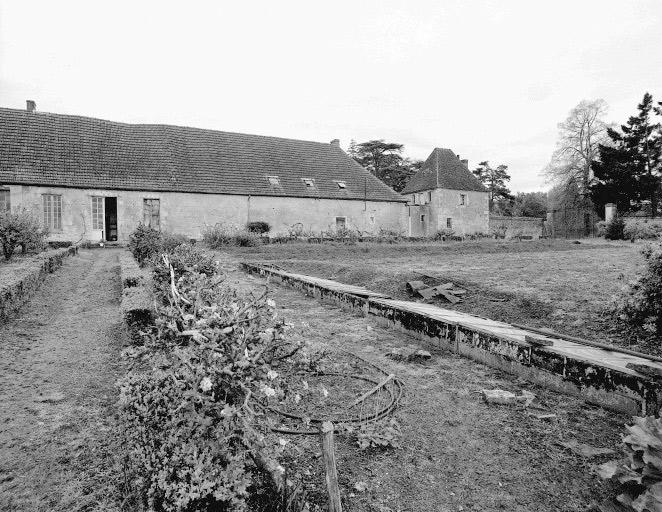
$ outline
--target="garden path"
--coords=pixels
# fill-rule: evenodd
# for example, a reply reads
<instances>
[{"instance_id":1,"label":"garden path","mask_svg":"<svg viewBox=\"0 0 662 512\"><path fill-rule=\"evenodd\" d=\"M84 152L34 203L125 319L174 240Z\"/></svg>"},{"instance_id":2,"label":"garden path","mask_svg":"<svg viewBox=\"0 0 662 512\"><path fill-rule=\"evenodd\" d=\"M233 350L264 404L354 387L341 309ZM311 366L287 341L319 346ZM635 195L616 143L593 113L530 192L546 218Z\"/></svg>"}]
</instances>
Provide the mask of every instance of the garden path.
<instances>
[{"instance_id":1,"label":"garden path","mask_svg":"<svg viewBox=\"0 0 662 512\"><path fill-rule=\"evenodd\" d=\"M19 314L0 326L0 494L0 510L17 511L86 510L104 500L105 486L98 475L104 472L99 466L111 463L107 435L117 396L113 383L120 374L119 351L124 341L124 330L118 306L121 290L117 249L81 250L78 256L67 258L61 268L49 275Z\"/></svg>"}]
</instances>

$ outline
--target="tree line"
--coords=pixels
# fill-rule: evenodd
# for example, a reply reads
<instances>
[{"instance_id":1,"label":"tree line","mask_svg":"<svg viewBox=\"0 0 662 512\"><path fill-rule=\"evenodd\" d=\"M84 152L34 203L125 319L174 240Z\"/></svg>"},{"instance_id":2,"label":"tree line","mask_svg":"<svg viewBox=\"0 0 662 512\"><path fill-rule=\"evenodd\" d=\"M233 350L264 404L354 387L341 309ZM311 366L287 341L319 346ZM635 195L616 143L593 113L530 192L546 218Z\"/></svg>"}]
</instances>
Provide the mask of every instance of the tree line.
<instances>
[{"instance_id":1,"label":"tree line","mask_svg":"<svg viewBox=\"0 0 662 512\"><path fill-rule=\"evenodd\" d=\"M622 213L637 211L646 206L652 216L659 214L659 202L662 180L662 102L655 103L651 94L646 92L637 107L637 112L621 125L609 124L605 120L608 108L605 100L583 101L572 109L568 117L560 124L557 145L545 173L555 185L553 191L557 206L565 207L593 206L600 215L604 212L604 204L615 203Z\"/></svg>"},{"instance_id":2,"label":"tree line","mask_svg":"<svg viewBox=\"0 0 662 512\"><path fill-rule=\"evenodd\" d=\"M396 191L401 192L411 177L422 168L424 161L416 159L411 159L403 156L404 144L389 142L380 139L357 143L352 139L347 153L359 164ZM482 161L472 172L483 185L488 189L490 196L490 211L498 215L544 217L547 210L547 198L544 192L517 193L513 195L507 185L510 179L507 165L502 164L492 167L488 161Z\"/></svg>"}]
</instances>

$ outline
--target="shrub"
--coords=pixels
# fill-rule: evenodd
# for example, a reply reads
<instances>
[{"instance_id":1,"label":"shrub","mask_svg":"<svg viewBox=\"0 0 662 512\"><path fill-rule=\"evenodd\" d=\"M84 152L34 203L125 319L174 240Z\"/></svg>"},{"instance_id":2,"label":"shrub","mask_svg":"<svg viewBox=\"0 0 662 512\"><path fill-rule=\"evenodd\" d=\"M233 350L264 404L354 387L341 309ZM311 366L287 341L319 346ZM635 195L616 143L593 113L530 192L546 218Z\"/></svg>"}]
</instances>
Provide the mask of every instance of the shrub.
<instances>
[{"instance_id":1,"label":"shrub","mask_svg":"<svg viewBox=\"0 0 662 512\"><path fill-rule=\"evenodd\" d=\"M642 250L646 267L638 279L631 283L629 287L618 299L614 306L617 318L625 323L630 331L645 338L662 338L662 244L648 246Z\"/></svg>"},{"instance_id":2,"label":"shrub","mask_svg":"<svg viewBox=\"0 0 662 512\"><path fill-rule=\"evenodd\" d=\"M185 244L190 244L190 239L184 235L165 232L161 234L161 248L162 252L167 253L171 253L179 246Z\"/></svg>"},{"instance_id":3,"label":"shrub","mask_svg":"<svg viewBox=\"0 0 662 512\"><path fill-rule=\"evenodd\" d=\"M445 241L445 240L454 236L455 234L454 230L453 230L449 228L445 228L438 230L435 234L433 238L435 240L441 240Z\"/></svg>"},{"instance_id":4,"label":"shrub","mask_svg":"<svg viewBox=\"0 0 662 512\"><path fill-rule=\"evenodd\" d=\"M153 260L162 250L162 236L159 231L140 223L136 229L129 237L129 249L140 265L143 266Z\"/></svg>"},{"instance_id":5,"label":"shrub","mask_svg":"<svg viewBox=\"0 0 662 512\"><path fill-rule=\"evenodd\" d=\"M22 246L22 252L26 252L29 249L38 251L43 250L45 243L45 239L48 233L42 226L39 220L27 210L22 210L17 212L4 212L0 213L0 241L5 259L10 260L17 246Z\"/></svg>"},{"instance_id":6,"label":"shrub","mask_svg":"<svg viewBox=\"0 0 662 512\"><path fill-rule=\"evenodd\" d=\"M643 220L629 220L625 223L624 234L624 238L633 240L640 239L644 240L647 239L658 239L662 234L662 225L658 222L649 222L647 218Z\"/></svg>"},{"instance_id":7,"label":"shrub","mask_svg":"<svg viewBox=\"0 0 662 512\"><path fill-rule=\"evenodd\" d=\"M605 229L605 238L611 240L621 240L625 239L624 234L625 223L623 219L618 216L614 216L612 220L606 224Z\"/></svg>"},{"instance_id":8,"label":"shrub","mask_svg":"<svg viewBox=\"0 0 662 512\"><path fill-rule=\"evenodd\" d=\"M264 454L274 453L272 447L268 447L256 427L259 418L254 411L284 397L279 375L271 367L274 352L282 345L283 325L275 323L274 304L269 298L239 297L233 290L213 284L202 274L191 271L172 283L167 306L160 308L157 329L145 336L145 349L151 353L152 369L145 372L134 371L121 381L120 401L123 432L129 453L129 464L140 497L149 510L170 511L223 510L246 511L249 488L260 481L255 461ZM176 253L189 246L179 246Z\"/></svg>"},{"instance_id":9,"label":"shrub","mask_svg":"<svg viewBox=\"0 0 662 512\"><path fill-rule=\"evenodd\" d=\"M183 244L176 247L168 256L168 265L161 259L154 262L153 279L154 284L157 291L166 296L168 292L171 277L170 272L171 268L174 273L175 281L177 281L188 272L198 273L208 277L213 276L216 271L217 266L213 258L201 250L190 244Z\"/></svg>"},{"instance_id":10,"label":"shrub","mask_svg":"<svg viewBox=\"0 0 662 512\"><path fill-rule=\"evenodd\" d=\"M209 248L218 249L229 246L234 246L247 247L259 245L262 241L261 237L254 232L235 228L219 223L213 226L206 226L203 232L203 241Z\"/></svg>"},{"instance_id":11,"label":"shrub","mask_svg":"<svg viewBox=\"0 0 662 512\"><path fill-rule=\"evenodd\" d=\"M662 459L659 455L662 451L662 420L654 417L633 417L634 424L626 427L629 435L623 437L623 443L628 457L622 461L611 461L600 466L597 473L603 478L616 480L625 486L625 491L616 499L631 510L641 512L662 510Z\"/></svg>"},{"instance_id":12,"label":"shrub","mask_svg":"<svg viewBox=\"0 0 662 512\"><path fill-rule=\"evenodd\" d=\"M254 221L248 223L246 227L248 232L252 233L263 234L270 232L271 226L267 222L261 221Z\"/></svg>"}]
</instances>

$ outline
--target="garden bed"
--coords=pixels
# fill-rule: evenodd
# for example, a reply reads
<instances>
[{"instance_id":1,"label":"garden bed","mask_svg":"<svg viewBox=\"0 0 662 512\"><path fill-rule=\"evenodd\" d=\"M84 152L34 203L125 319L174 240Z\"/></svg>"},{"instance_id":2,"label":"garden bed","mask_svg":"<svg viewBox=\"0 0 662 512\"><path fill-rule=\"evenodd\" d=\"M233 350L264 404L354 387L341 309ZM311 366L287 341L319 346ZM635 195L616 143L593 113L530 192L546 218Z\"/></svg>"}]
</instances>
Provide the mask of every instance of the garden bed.
<instances>
[{"instance_id":1,"label":"garden bed","mask_svg":"<svg viewBox=\"0 0 662 512\"><path fill-rule=\"evenodd\" d=\"M78 253L78 246L73 246L65 248L50 250L34 255L17 257L12 261L0 265L0 320L3 320L18 311L31 295L42 283L46 274L51 273L61 266L65 257Z\"/></svg>"}]
</instances>

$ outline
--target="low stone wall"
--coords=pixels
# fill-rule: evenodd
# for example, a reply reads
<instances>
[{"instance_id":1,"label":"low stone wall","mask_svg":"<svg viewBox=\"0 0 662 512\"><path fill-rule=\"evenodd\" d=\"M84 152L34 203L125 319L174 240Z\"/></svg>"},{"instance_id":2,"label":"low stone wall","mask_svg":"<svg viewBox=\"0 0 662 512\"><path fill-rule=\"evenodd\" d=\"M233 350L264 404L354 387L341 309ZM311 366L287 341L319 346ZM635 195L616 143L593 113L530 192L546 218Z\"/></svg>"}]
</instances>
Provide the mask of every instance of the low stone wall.
<instances>
[{"instance_id":1,"label":"low stone wall","mask_svg":"<svg viewBox=\"0 0 662 512\"><path fill-rule=\"evenodd\" d=\"M444 320L423 312L420 304L394 300L376 294L359 296L342 291L342 286L326 286L322 280L292 274L268 267L244 263L243 269L286 284L315 297L330 300L348 309L357 310L376 318L378 322L415 336L434 348L445 349L513 374L551 389L580 397L589 402L620 412L649 415L659 414L662 403L662 383L635 371L614 366L614 352L605 350L604 363L599 363L581 355L576 356L548 347L528 343L520 331L520 337L504 334L496 335L492 332L460 320Z\"/></svg>"},{"instance_id":2,"label":"low stone wall","mask_svg":"<svg viewBox=\"0 0 662 512\"><path fill-rule=\"evenodd\" d=\"M524 237L528 238L537 239L543 235L543 219L534 217L519 217L497 216L490 215L489 223L490 227L490 234L508 238Z\"/></svg>"},{"instance_id":3,"label":"low stone wall","mask_svg":"<svg viewBox=\"0 0 662 512\"><path fill-rule=\"evenodd\" d=\"M149 291L151 284L148 271L140 268L131 254L126 251L121 253L119 257L122 288L122 295L120 307L122 316L129 330L129 334L134 341L140 341L140 333L154 323L154 309L153 300Z\"/></svg>"},{"instance_id":4,"label":"low stone wall","mask_svg":"<svg viewBox=\"0 0 662 512\"><path fill-rule=\"evenodd\" d=\"M53 272L62 265L64 258L78 253L78 246L71 246L66 248L49 250L31 257L26 261L21 262L20 266L12 267L9 276L0 277L0 321L4 320L18 311L21 307L39 287L47 274Z\"/></svg>"}]
</instances>

